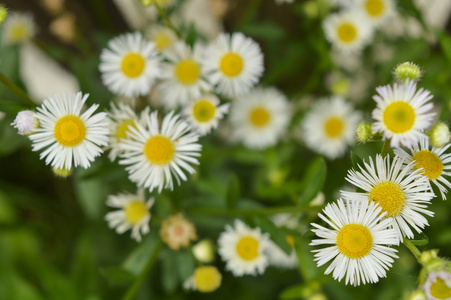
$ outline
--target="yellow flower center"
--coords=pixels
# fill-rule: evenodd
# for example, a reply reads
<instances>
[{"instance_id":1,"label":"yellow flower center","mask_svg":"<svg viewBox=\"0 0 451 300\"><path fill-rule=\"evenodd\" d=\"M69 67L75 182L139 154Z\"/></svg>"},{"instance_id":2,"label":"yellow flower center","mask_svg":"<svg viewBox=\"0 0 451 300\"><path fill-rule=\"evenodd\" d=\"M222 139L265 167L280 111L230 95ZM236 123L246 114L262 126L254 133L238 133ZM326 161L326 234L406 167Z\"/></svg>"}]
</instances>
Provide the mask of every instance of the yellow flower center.
<instances>
[{"instance_id":1,"label":"yellow flower center","mask_svg":"<svg viewBox=\"0 0 451 300\"><path fill-rule=\"evenodd\" d=\"M243 66L243 60L240 55L232 52L223 56L220 63L220 69L226 76L233 77L237 76L242 72Z\"/></svg>"},{"instance_id":2,"label":"yellow flower center","mask_svg":"<svg viewBox=\"0 0 451 300\"><path fill-rule=\"evenodd\" d=\"M441 278L437 278L437 280L432 284L430 289L430 293L434 298L439 299L449 299L450 296L451 298L451 287L447 285L447 283L442 279Z\"/></svg>"},{"instance_id":3,"label":"yellow flower center","mask_svg":"<svg viewBox=\"0 0 451 300\"><path fill-rule=\"evenodd\" d=\"M139 76L143 73L145 66L146 63L144 58L143 58L141 54L135 53L128 53L123 59L121 65L121 69L124 74L128 77L133 78L135 78Z\"/></svg>"},{"instance_id":4,"label":"yellow flower center","mask_svg":"<svg viewBox=\"0 0 451 300\"><path fill-rule=\"evenodd\" d=\"M270 114L267 109L266 109L262 107L258 107L256 108L255 108L250 112L249 117L251 124L257 127L262 127L268 124L270 120Z\"/></svg>"},{"instance_id":5,"label":"yellow flower center","mask_svg":"<svg viewBox=\"0 0 451 300\"><path fill-rule=\"evenodd\" d=\"M117 125L116 130L116 137L117 141L120 141L127 138L127 132L129 132L129 126L136 128L135 122L132 120L126 120Z\"/></svg>"},{"instance_id":6,"label":"yellow flower center","mask_svg":"<svg viewBox=\"0 0 451 300\"><path fill-rule=\"evenodd\" d=\"M355 27L352 23L345 22L338 26L337 31L338 38L343 42L348 43L352 42L356 39L357 35L357 31Z\"/></svg>"},{"instance_id":7,"label":"yellow flower center","mask_svg":"<svg viewBox=\"0 0 451 300\"><path fill-rule=\"evenodd\" d=\"M165 136L161 135L156 135L148 139L144 147L144 154L150 163L155 165L162 166L167 164L172 161L175 154L175 145L170 139Z\"/></svg>"},{"instance_id":8,"label":"yellow flower center","mask_svg":"<svg viewBox=\"0 0 451 300\"><path fill-rule=\"evenodd\" d=\"M163 50L167 48L169 48L173 45L173 41L172 37L168 34L164 32L162 32L157 34L153 37L153 41L155 42L157 50L161 52Z\"/></svg>"},{"instance_id":9,"label":"yellow flower center","mask_svg":"<svg viewBox=\"0 0 451 300\"><path fill-rule=\"evenodd\" d=\"M127 205L125 209L125 215L128 222L134 225L138 223L145 217L148 215L148 209L145 204L144 202L135 200Z\"/></svg>"},{"instance_id":10,"label":"yellow flower center","mask_svg":"<svg viewBox=\"0 0 451 300\"><path fill-rule=\"evenodd\" d=\"M395 217L399 215L404 208L405 200L405 195L401 188L395 183L390 181L385 181L387 182L382 182L373 187L369 194L369 200L374 201L380 205L382 209L382 212L387 212L386 217Z\"/></svg>"},{"instance_id":11,"label":"yellow flower center","mask_svg":"<svg viewBox=\"0 0 451 300\"><path fill-rule=\"evenodd\" d=\"M381 0L367 0L365 4L365 8L368 14L374 17L376 17L384 13L385 7L384 2Z\"/></svg>"},{"instance_id":12,"label":"yellow flower center","mask_svg":"<svg viewBox=\"0 0 451 300\"><path fill-rule=\"evenodd\" d=\"M327 136L331 138L335 138L341 136L344 127L344 123L341 118L333 117L327 120L324 125L324 129Z\"/></svg>"},{"instance_id":13,"label":"yellow flower center","mask_svg":"<svg viewBox=\"0 0 451 300\"><path fill-rule=\"evenodd\" d=\"M198 64L192 60L188 59L186 59L181 61L176 65L175 70L175 75L178 80L179 81L183 84L188 85L190 85L194 83L199 79L200 73L200 68Z\"/></svg>"},{"instance_id":14,"label":"yellow flower center","mask_svg":"<svg viewBox=\"0 0 451 300\"><path fill-rule=\"evenodd\" d=\"M193 114L195 119L200 122L207 122L211 120L214 117L216 109L215 105L213 105L210 101L204 100L200 100L194 105L193 110Z\"/></svg>"},{"instance_id":15,"label":"yellow flower center","mask_svg":"<svg viewBox=\"0 0 451 300\"><path fill-rule=\"evenodd\" d=\"M84 139L86 135L86 127L83 121L79 117L72 115L66 115L58 120L55 125L54 132L55 139L63 146L67 147L71 147L79 145Z\"/></svg>"},{"instance_id":16,"label":"yellow flower center","mask_svg":"<svg viewBox=\"0 0 451 300\"><path fill-rule=\"evenodd\" d=\"M387 106L383 114L383 121L385 125L391 131L395 133L403 133L409 131L413 127L416 117L415 112L412 106L406 102L402 101L398 101L392 103Z\"/></svg>"},{"instance_id":17,"label":"yellow flower center","mask_svg":"<svg viewBox=\"0 0 451 300\"><path fill-rule=\"evenodd\" d=\"M287 243L291 246L294 247L295 243L295 240L293 236L291 235L287 235L286 238Z\"/></svg>"},{"instance_id":18,"label":"yellow flower center","mask_svg":"<svg viewBox=\"0 0 451 300\"><path fill-rule=\"evenodd\" d=\"M237 244L236 249L237 253L241 259L248 260L248 261L256 259L259 255L259 242L256 238L248 236L241 238Z\"/></svg>"},{"instance_id":19,"label":"yellow flower center","mask_svg":"<svg viewBox=\"0 0 451 300\"><path fill-rule=\"evenodd\" d=\"M27 29L24 25L20 24L19 24L12 28L11 29L11 37L12 41L17 42L24 40L29 34Z\"/></svg>"},{"instance_id":20,"label":"yellow flower center","mask_svg":"<svg viewBox=\"0 0 451 300\"><path fill-rule=\"evenodd\" d=\"M443 163L436 153L434 153L429 150L421 150L414 155L412 159L416 161L414 168L416 170L422 168L423 172L422 174L430 179L430 180L438 178L442 174L443 170Z\"/></svg>"},{"instance_id":21,"label":"yellow flower center","mask_svg":"<svg viewBox=\"0 0 451 300\"><path fill-rule=\"evenodd\" d=\"M371 251L373 244L373 238L370 230L366 227L360 224L349 224L342 227L339 231L337 235L336 243L338 248L340 252L350 258L361 258L367 255Z\"/></svg>"},{"instance_id":22,"label":"yellow flower center","mask_svg":"<svg viewBox=\"0 0 451 300\"><path fill-rule=\"evenodd\" d=\"M218 270L213 266L205 266L199 267L194 271L194 277L196 288L199 292L211 292L215 290L220 286L222 277Z\"/></svg>"}]
</instances>

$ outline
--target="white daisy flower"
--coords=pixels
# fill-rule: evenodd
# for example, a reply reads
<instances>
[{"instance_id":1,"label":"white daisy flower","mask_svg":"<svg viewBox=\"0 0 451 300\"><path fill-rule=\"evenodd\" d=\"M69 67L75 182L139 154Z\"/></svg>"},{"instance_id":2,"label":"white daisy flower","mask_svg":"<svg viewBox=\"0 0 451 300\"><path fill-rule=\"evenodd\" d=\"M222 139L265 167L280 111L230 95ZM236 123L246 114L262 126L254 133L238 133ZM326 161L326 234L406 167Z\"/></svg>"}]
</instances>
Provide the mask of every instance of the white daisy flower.
<instances>
[{"instance_id":1,"label":"white daisy flower","mask_svg":"<svg viewBox=\"0 0 451 300\"><path fill-rule=\"evenodd\" d=\"M218 250L219 254L224 261L226 261L226 269L232 272L235 276L239 277L248 274L252 275L263 274L268 264L267 258L264 254L268 246L269 241L269 237L268 233L262 234L260 228L251 229L241 221L236 218L234 228L229 225L226 225L225 230L219 237L218 242L219 249Z\"/></svg>"},{"instance_id":2,"label":"white daisy flower","mask_svg":"<svg viewBox=\"0 0 451 300\"><path fill-rule=\"evenodd\" d=\"M275 145L281 136L287 128L291 118L290 107L289 103L285 96L279 91L273 88L256 88L247 94L240 96L233 101L230 111L230 121L235 135L237 139L244 143L246 147L257 149L261 149Z\"/></svg>"},{"instance_id":3,"label":"white daisy flower","mask_svg":"<svg viewBox=\"0 0 451 300\"><path fill-rule=\"evenodd\" d=\"M155 49L155 44L144 39L140 32L121 35L109 41L108 47L102 50L100 58L101 62L99 68L103 82L111 92L127 97L140 96L146 95L150 90L156 78L160 76L160 67L159 65L160 59Z\"/></svg>"},{"instance_id":4,"label":"white daisy flower","mask_svg":"<svg viewBox=\"0 0 451 300\"><path fill-rule=\"evenodd\" d=\"M428 276L423 286L423 289L428 300L441 300L445 299L447 300L451 299L451 273L446 271L432 271Z\"/></svg>"},{"instance_id":5,"label":"white daisy flower","mask_svg":"<svg viewBox=\"0 0 451 300\"><path fill-rule=\"evenodd\" d=\"M36 33L36 25L33 19L33 16L29 13L15 12L11 12L8 16L6 20L3 25L3 32L2 30L3 42L5 44L19 44L24 42L28 40L33 37Z\"/></svg>"},{"instance_id":6,"label":"white daisy flower","mask_svg":"<svg viewBox=\"0 0 451 300\"><path fill-rule=\"evenodd\" d=\"M396 14L395 4L394 0L354 0L351 6L359 10L359 12L362 12L365 18L370 21L373 25L377 26L382 24L392 17Z\"/></svg>"},{"instance_id":7,"label":"white daisy flower","mask_svg":"<svg viewBox=\"0 0 451 300\"><path fill-rule=\"evenodd\" d=\"M416 162L412 166L413 170L422 169L421 174L438 187L440 191L442 199L446 199L447 188L451 188L451 183L443 177L444 175L449 176L451 175L451 158L451 154L446 154L445 152L451 145L449 144L442 148L430 147L428 139L422 139L419 144L409 147L410 153L409 153L402 149L398 148L393 149L395 154L403 158L406 165L412 162Z\"/></svg>"},{"instance_id":8,"label":"white daisy flower","mask_svg":"<svg viewBox=\"0 0 451 300\"><path fill-rule=\"evenodd\" d=\"M216 85L216 89L219 94L231 97L237 96L248 92L251 88L257 84L264 70L263 59L263 55L259 46L255 41L250 38L246 37L241 33L235 33L231 35L223 33L217 37L216 41L210 44L204 53L203 62L208 78L213 85Z\"/></svg>"},{"instance_id":9,"label":"white daisy flower","mask_svg":"<svg viewBox=\"0 0 451 300\"><path fill-rule=\"evenodd\" d=\"M385 139L391 139L391 147L408 146L418 143L420 139L427 137L422 131L426 129L431 123L435 113L430 113L433 107L433 103L428 102L432 97L430 92L421 88L417 91L415 81L409 81L404 84L397 84L377 87L376 90L379 94L372 97L377 102L377 107L372 111L372 116L375 121L373 124L373 133L382 132Z\"/></svg>"},{"instance_id":10,"label":"white daisy flower","mask_svg":"<svg viewBox=\"0 0 451 300\"><path fill-rule=\"evenodd\" d=\"M113 102L111 105L111 110L108 114L108 118L110 122L109 127L110 132L109 137L108 146L106 150L110 149L108 156L111 161L113 161L123 152L120 148L119 145L122 140L128 138L129 126L136 128L136 123L139 123L145 127L144 116L145 115L150 113L148 106L142 111L140 116L138 116L131 106L120 102L117 107Z\"/></svg>"},{"instance_id":11,"label":"white daisy flower","mask_svg":"<svg viewBox=\"0 0 451 300\"><path fill-rule=\"evenodd\" d=\"M163 101L166 108L173 109L180 105L184 106L192 99L200 96L202 92L211 90L211 85L206 81L204 71L200 63L201 58L204 48L199 44L195 44L193 49L182 42L177 42L173 50L168 50L164 54L168 62L162 63L162 74L160 88L163 94Z\"/></svg>"},{"instance_id":12,"label":"white daisy flower","mask_svg":"<svg viewBox=\"0 0 451 300\"><path fill-rule=\"evenodd\" d=\"M344 12L330 14L324 21L323 26L326 38L334 47L344 52L350 53L353 52L357 52L361 50L369 43L372 38L373 32L373 27L361 14L354 10L350 11L342 11Z\"/></svg>"},{"instance_id":13,"label":"white daisy flower","mask_svg":"<svg viewBox=\"0 0 451 300\"><path fill-rule=\"evenodd\" d=\"M194 157L200 156L201 145L197 143L199 137L197 133L190 132L188 124L180 119L180 115L174 115L172 112L165 116L160 127L156 111L152 113L144 115L146 126L135 124L137 128L129 126L129 131L128 138L121 141L120 148L125 151L120 157L122 157L118 164L127 165L126 169L129 173L129 179L134 182L140 187L146 187L151 191L156 188L161 192L163 188L173 189L173 176L179 185L181 180L186 181L187 177L182 170L183 169L191 174L195 173L195 169L189 164L198 164L198 160Z\"/></svg>"},{"instance_id":14,"label":"white daisy flower","mask_svg":"<svg viewBox=\"0 0 451 300\"><path fill-rule=\"evenodd\" d=\"M410 163L404 167L403 158L396 156L390 164L390 156L383 158L379 153L376 157L376 165L370 156L370 164L364 162L364 166L359 166L361 171L349 170L346 180L355 186L363 190L364 193L341 191L343 196L350 200L364 202L368 200L379 204L382 208L382 212L387 212L386 217L390 222L402 241L404 236L408 238L413 238L414 234L410 227L412 227L420 234L425 226L429 225L427 220L423 215L433 216L433 213L426 209L431 200L436 195L432 192L429 192L430 187L427 178L421 175L421 170L412 171L415 162Z\"/></svg>"},{"instance_id":15,"label":"white daisy flower","mask_svg":"<svg viewBox=\"0 0 451 300\"><path fill-rule=\"evenodd\" d=\"M154 42L155 43L155 47L158 52L163 53L168 50L172 49L178 40L177 36L172 29L154 24L150 25L145 33L145 37Z\"/></svg>"},{"instance_id":16,"label":"white daisy flower","mask_svg":"<svg viewBox=\"0 0 451 300\"><path fill-rule=\"evenodd\" d=\"M211 128L216 129L218 125L219 120L223 119L224 115L228 113L229 109L229 104L227 103L219 106L220 100L213 94L205 94L190 102L186 107L183 112L183 114L193 129L197 131L201 136L203 136L211 132Z\"/></svg>"},{"instance_id":17,"label":"white daisy flower","mask_svg":"<svg viewBox=\"0 0 451 300\"><path fill-rule=\"evenodd\" d=\"M42 107L38 107L35 116L39 121L39 126L34 133L29 136L33 143L32 150L37 151L46 148L40 155L40 159L46 158L45 163L54 167L62 169L70 169L79 165L84 168L88 168L95 157L99 156L104 152L99 146L106 146L108 139L108 123L106 119L106 113L103 112L93 115L99 104L94 104L81 115L81 109L89 95L79 92L61 96L58 94L43 101Z\"/></svg>"},{"instance_id":18,"label":"white daisy flower","mask_svg":"<svg viewBox=\"0 0 451 300\"><path fill-rule=\"evenodd\" d=\"M303 135L306 145L311 149L326 156L330 159L335 159L344 155L347 149L355 141L355 130L361 118L361 113L354 110L353 106L345 101L341 96L334 96L328 99L321 99L315 104L312 110L306 115L302 125L303 131Z\"/></svg>"},{"instance_id":19,"label":"white daisy flower","mask_svg":"<svg viewBox=\"0 0 451 300\"><path fill-rule=\"evenodd\" d=\"M386 277L386 271L392 266L397 250L387 246L400 244L396 231L390 227L391 223L389 219L384 219L386 212L382 212L382 208L375 203L366 201L358 202L344 201L340 198L336 203L328 204L323 210L324 216L320 212L319 217L327 223L332 230L314 223L310 224L316 228L311 230L321 239L313 239L310 245L331 245L327 247L312 251L319 267L333 260L326 270L325 274L333 273L333 278L339 281L346 276L345 282L357 286L361 283L376 283L381 278Z\"/></svg>"},{"instance_id":20,"label":"white daisy flower","mask_svg":"<svg viewBox=\"0 0 451 300\"><path fill-rule=\"evenodd\" d=\"M120 209L106 214L105 218L108 222L110 228L116 228L116 232L120 235L131 228L132 230L131 237L140 243L141 239L141 234L144 235L149 232L149 222L151 217L150 210L154 202L154 198L153 197L145 201L144 194L144 189L139 189L136 195L129 193L123 193L116 195L110 195L107 200L106 204L111 207Z\"/></svg>"}]
</instances>

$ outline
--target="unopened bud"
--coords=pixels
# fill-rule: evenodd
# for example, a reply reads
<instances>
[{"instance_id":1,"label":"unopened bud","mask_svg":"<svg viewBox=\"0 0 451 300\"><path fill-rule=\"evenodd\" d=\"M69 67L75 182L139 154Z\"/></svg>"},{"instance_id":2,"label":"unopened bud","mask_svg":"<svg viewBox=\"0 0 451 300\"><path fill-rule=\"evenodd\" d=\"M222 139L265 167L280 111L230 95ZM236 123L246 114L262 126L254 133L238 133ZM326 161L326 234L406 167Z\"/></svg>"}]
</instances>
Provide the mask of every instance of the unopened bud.
<instances>
[{"instance_id":1,"label":"unopened bud","mask_svg":"<svg viewBox=\"0 0 451 300\"><path fill-rule=\"evenodd\" d=\"M450 136L450 131L447 125L442 122L433 126L429 134L430 138L430 144L436 148L440 148L444 146L448 143L449 143L451 135Z\"/></svg>"},{"instance_id":2,"label":"unopened bud","mask_svg":"<svg viewBox=\"0 0 451 300\"><path fill-rule=\"evenodd\" d=\"M395 68L394 73L395 77L399 80L403 82L409 80L417 81L421 78L422 74L422 71L420 67L410 62L407 62L400 64Z\"/></svg>"},{"instance_id":3,"label":"unopened bud","mask_svg":"<svg viewBox=\"0 0 451 300\"><path fill-rule=\"evenodd\" d=\"M419 260L421 264L425 265L429 263L433 260L437 258L438 250L436 249L432 250L422 252L420 257Z\"/></svg>"},{"instance_id":4,"label":"unopened bud","mask_svg":"<svg viewBox=\"0 0 451 300\"><path fill-rule=\"evenodd\" d=\"M371 135L372 133L372 127L371 123L365 122L361 122L358 126L356 130L356 135L359 142L365 143Z\"/></svg>"},{"instance_id":5,"label":"unopened bud","mask_svg":"<svg viewBox=\"0 0 451 300\"><path fill-rule=\"evenodd\" d=\"M204 263L209 263L213 261L214 257L214 248L212 242L208 240L202 240L192 247L192 251L196 259Z\"/></svg>"},{"instance_id":6,"label":"unopened bud","mask_svg":"<svg viewBox=\"0 0 451 300\"><path fill-rule=\"evenodd\" d=\"M55 175L59 177L65 178L71 175L73 171L73 169L60 168L53 167L52 170Z\"/></svg>"},{"instance_id":7,"label":"unopened bud","mask_svg":"<svg viewBox=\"0 0 451 300\"><path fill-rule=\"evenodd\" d=\"M38 119L34 117L34 112L29 110L24 110L26 111L20 111L17 115L13 123L10 123L13 127L18 129L18 133L21 135L29 135L35 132L39 124L39 123Z\"/></svg>"},{"instance_id":8,"label":"unopened bud","mask_svg":"<svg viewBox=\"0 0 451 300\"><path fill-rule=\"evenodd\" d=\"M423 291L421 290L416 290L410 294L407 298L409 300L427 300L427 299Z\"/></svg>"},{"instance_id":9,"label":"unopened bud","mask_svg":"<svg viewBox=\"0 0 451 300\"><path fill-rule=\"evenodd\" d=\"M8 14L6 8L2 6L0 6L0 24L2 24L6 19Z\"/></svg>"}]
</instances>

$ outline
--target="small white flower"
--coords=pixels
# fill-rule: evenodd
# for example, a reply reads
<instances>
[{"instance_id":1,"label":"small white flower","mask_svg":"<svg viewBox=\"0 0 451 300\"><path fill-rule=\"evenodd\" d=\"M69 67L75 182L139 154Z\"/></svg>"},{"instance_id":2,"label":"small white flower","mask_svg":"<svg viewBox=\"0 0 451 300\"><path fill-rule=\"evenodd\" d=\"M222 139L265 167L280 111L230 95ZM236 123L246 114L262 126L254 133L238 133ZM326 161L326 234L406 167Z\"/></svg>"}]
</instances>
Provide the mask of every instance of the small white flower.
<instances>
[{"instance_id":1,"label":"small white flower","mask_svg":"<svg viewBox=\"0 0 451 300\"><path fill-rule=\"evenodd\" d=\"M179 115L174 115L172 112L165 116L160 127L158 120L158 111L143 116L146 127L136 123L136 128L129 126L129 132L127 138L122 140L120 144L120 149L124 151L118 164L127 165L126 169L129 173L129 179L134 182L140 187L146 187L151 191L156 188L161 192L163 188L173 189L173 177L179 185L181 180L186 181L187 177L182 170L183 169L191 174L195 173L195 169L189 164L198 164L198 160L194 157L200 156L201 145L197 143L199 135L190 131L189 126L185 121L181 120Z\"/></svg>"},{"instance_id":2,"label":"small white flower","mask_svg":"<svg viewBox=\"0 0 451 300\"><path fill-rule=\"evenodd\" d=\"M3 42L6 44L19 44L24 42L28 40L33 37L36 33L36 25L33 19L33 16L29 13L11 12L7 18L3 25Z\"/></svg>"},{"instance_id":3,"label":"small white flower","mask_svg":"<svg viewBox=\"0 0 451 300\"><path fill-rule=\"evenodd\" d=\"M235 135L237 139L244 143L246 147L257 149L261 149L275 145L288 127L291 117L289 102L283 94L274 88L257 88L246 94L238 97L232 103L230 111L230 121Z\"/></svg>"},{"instance_id":4,"label":"small white flower","mask_svg":"<svg viewBox=\"0 0 451 300\"><path fill-rule=\"evenodd\" d=\"M346 180L355 186L363 190L363 193L341 191L342 195L350 200L364 202L369 201L378 203L381 207L383 212L387 212L386 216L402 241L404 236L412 239L414 235L410 227L412 227L420 234L429 221L422 215L434 216L432 212L426 209L431 200L436 195L432 192L429 192L430 186L427 178L421 175L421 170L412 171L415 162L410 163L404 167L403 158L396 156L391 163L389 155L383 159L381 155L377 155L375 164L370 156L370 164L364 162L364 166L359 166L361 171L349 170Z\"/></svg>"},{"instance_id":5,"label":"small white flower","mask_svg":"<svg viewBox=\"0 0 451 300\"><path fill-rule=\"evenodd\" d=\"M131 228L133 233L131 235L136 241L141 242L141 234L144 235L149 232L149 222L151 217L150 210L154 202L154 198L151 198L145 201L144 194L144 189L139 189L136 195L129 193L123 193L116 195L110 195L107 200L106 204L111 207L115 208L119 208L119 210L107 213L105 217L109 224L109 228L116 228L116 232L120 235Z\"/></svg>"},{"instance_id":6,"label":"small white flower","mask_svg":"<svg viewBox=\"0 0 451 300\"><path fill-rule=\"evenodd\" d=\"M57 95L50 97L44 101L41 107L38 107L35 116L39 121L39 126L34 133L29 136L32 143L32 150L37 151L46 148L40 155L40 159L46 158L45 163L57 168L69 170L80 165L84 168L88 168L95 157L99 156L104 152L99 146L106 146L108 139L108 123L106 119L106 113L102 112L93 115L99 104L93 105L81 115L81 110L88 97L88 94L83 95L79 92L63 96Z\"/></svg>"},{"instance_id":7,"label":"small white flower","mask_svg":"<svg viewBox=\"0 0 451 300\"><path fill-rule=\"evenodd\" d=\"M177 36L172 29L154 24L153 24L148 27L145 33L145 35L149 40L154 42L157 51L162 53L173 48L178 39Z\"/></svg>"},{"instance_id":8,"label":"small white flower","mask_svg":"<svg viewBox=\"0 0 451 300\"><path fill-rule=\"evenodd\" d=\"M194 130L195 129L202 136L210 133L211 129L216 129L219 122L229 110L229 104L227 103L219 106L220 100L213 94L205 94L190 102L186 107L183 112L183 114Z\"/></svg>"},{"instance_id":9,"label":"small white flower","mask_svg":"<svg viewBox=\"0 0 451 300\"><path fill-rule=\"evenodd\" d=\"M236 218L234 228L226 224L225 231L219 236L218 243L219 248L218 251L221 257L226 263L226 269L232 272L235 276L239 277L248 274L252 275L263 274L268 264L267 258L264 254L268 246L269 238L268 233L262 234L260 228L251 229L241 221Z\"/></svg>"},{"instance_id":10,"label":"small white flower","mask_svg":"<svg viewBox=\"0 0 451 300\"><path fill-rule=\"evenodd\" d=\"M446 271L432 271L428 276L423 286L423 289L428 300L451 300L451 273Z\"/></svg>"},{"instance_id":11,"label":"small white flower","mask_svg":"<svg viewBox=\"0 0 451 300\"><path fill-rule=\"evenodd\" d=\"M335 159L344 155L349 145L353 143L355 139L355 130L361 118L361 113L354 110L353 106L339 96L334 96L329 99L322 99L315 103L313 110L306 115L302 125L303 131L303 135L305 142L309 148L328 157L330 159Z\"/></svg>"},{"instance_id":12,"label":"small white flower","mask_svg":"<svg viewBox=\"0 0 451 300\"><path fill-rule=\"evenodd\" d=\"M197 240L196 230L194 225L181 214L173 215L162 221L162 225L160 231L160 235L163 241L167 244L169 248L177 250L188 247L191 241Z\"/></svg>"},{"instance_id":13,"label":"small white flower","mask_svg":"<svg viewBox=\"0 0 451 300\"><path fill-rule=\"evenodd\" d=\"M375 121L373 124L373 133L382 132L385 139L391 139L391 147L408 146L418 143L420 139L427 138L423 132L431 123L432 119L435 114L430 112L433 107L433 103L427 102L433 98L429 91L422 89L416 90L416 83L413 81L408 81L404 84L394 84L393 87L389 85L376 88L378 94L372 97L377 102L377 107L372 111L372 116Z\"/></svg>"},{"instance_id":14,"label":"small white flower","mask_svg":"<svg viewBox=\"0 0 451 300\"><path fill-rule=\"evenodd\" d=\"M20 135L28 135L34 133L35 131L38 127L39 123L38 119L34 117L34 112L29 110L24 110L26 111L20 111L17 115L13 123L9 124L11 125L15 128L17 128Z\"/></svg>"},{"instance_id":15,"label":"small white flower","mask_svg":"<svg viewBox=\"0 0 451 300\"><path fill-rule=\"evenodd\" d=\"M342 11L344 12L330 14L324 21L323 26L327 40L337 49L347 53L356 53L363 49L368 44L372 38L373 32L373 27L361 14L354 10L350 11Z\"/></svg>"},{"instance_id":16,"label":"small white flower","mask_svg":"<svg viewBox=\"0 0 451 300\"><path fill-rule=\"evenodd\" d=\"M352 6L356 6L358 10L362 12L366 19L376 26L378 26L384 23L396 14L396 13L394 0L354 0L355 3L352 4Z\"/></svg>"},{"instance_id":17,"label":"small white flower","mask_svg":"<svg viewBox=\"0 0 451 300\"><path fill-rule=\"evenodd\" d=\"M199 97L201 93L211 90L211 85L206 81L204 70L200 63L202 53L204 49L199 43L195 44L193 49L182 42L177 42L173 50L169 50L164 53L167 61L162 64L162 73L160 87L162 93L165 108L174 109L179 105L183 106L187 104L191 99Z\"/></svg>"},{"instance_id":18,"label":"small white flower","mask_svg":"<svg viewBox=\"0 0 451 300\"><path fill-rule=\"evenodd\" d=\"M328 204L323 210L324 215L320 213L319 217L329 225L332 229L313 223L311 225L316 228L311 230L321 239L313 239L310 245L328 245L328 247L312 251L319 267L332 260L324 274L333 273L333 278L339 281L346 276L345 282L354 285L379 282L379 278L386 277L386 271L392 266L397 250L386 246L399 244L396 231L390 227L391 223L390 219L384 219L385 213L380 206L373 202L364 201L360 202L345 202L340 199L336 203Z\"/></svg>"},{"instance_id":19,"label":"small white flower","mask_svg":"<svg viewBox=\"0 0 451 300\"><path fill-rule=\"evenodd\" d=\"M159 65L160 59L155 49L155 43L145 40L140 32L121 35L108 42L108 47L102 50L100 58L101 62L99 68L103 82L111 92L128 97L147 95L156 78L160 76L160 67Z\"/></svg>"},{"instance_id":20,"label":"small white flower","mask_svg":"<svg viewBox=\"0 0 451 300\"><path fill-rule=\"evenodd\" d=\"M264 70L263 61L263 55L258 44L250 38L246 37L241 33L235 33L231 35L223 33L218 36L216 40L208 46L204 53L203 62L209 81L216 86L216 91L220 94L230 97L241 95L247 92L257 84Z\"/></svg>"},{"instance_id":21,"label":"small white flower","mask_svg":"<svg viewBox=\"0 0 451 300\"><path fill-rule=\"evenodd\" d=\"M447 188L451 188L451 184L444 176L450 176L451 164L451 154L445 152L451 145L449 144L442 148L430 147L428 139L422 139L419 144L409 147L410 154L402 149L398 148L394 148L394 153L404 159L405 166L413 162L415 163L411 167L415 170L422 169L420 173L439 188L442 199L446 199Z\"/></svg>"}]
</instances>

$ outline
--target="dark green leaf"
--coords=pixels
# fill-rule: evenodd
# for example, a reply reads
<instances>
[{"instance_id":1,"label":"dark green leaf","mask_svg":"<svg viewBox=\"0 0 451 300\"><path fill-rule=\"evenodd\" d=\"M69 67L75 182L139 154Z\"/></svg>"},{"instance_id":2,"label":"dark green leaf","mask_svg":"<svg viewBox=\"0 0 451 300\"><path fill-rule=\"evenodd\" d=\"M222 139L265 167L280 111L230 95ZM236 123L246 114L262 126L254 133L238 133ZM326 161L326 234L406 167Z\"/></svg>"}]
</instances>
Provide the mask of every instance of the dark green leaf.
<instances>
[{"instance_id":1,"label":"dark green leaf","mask_svg":"<svg viewBox=\"0 0 451 300\"><path fill-rule=\"evenodd\" d=\"M268 219L264 217L262 217L254 216L253 219L256 225L261 228L262 231L270 234L270 239L280 247L285 253L290 254L293 249L288 243L286 239L287 234L280 228L276 226L273 222Z\"/></svg>"},{"instance_id":2,"label":"dark green leaf","mask_svg":"<svg viewBox=\"0 0 451 300\"><path fill-rule=\"evenodd\" d=\"M415 236L413 240L409 240L416 246L424 246L429 243L427 242L429 241L428 238L425 233L421 233L421 234Z\"/></svg>"},{"instance_id":3,"label":"dark green leaf","mask_svg":"<svg viewBox=\"0 0 451 300\"><path fill-rule=\"evenodd\" d=\"M311 162L303 176L302 184L304 188L304 192L301 195L301 201L304 205L308 205L309 202L316 197L321 190L324 184L326 178L327 168L326 163L323 158L317 157Z\"/></svg>"},{"instance_id":4,"label":"dark green leaf","mask_svg":"<svg viewBox=\"0 0 451 300\"><path fill-rule=\"evenodd\" d=\"M238 177L236 174L232 174L230 178L226 195L226 200L227 206L230 210L231 209L235 208L237 201L240 196L241 192L240 182Z\"/></svg>"},{"instance_id":5,"label":"dark green leaf","mask_svg":"<svg viewBox=\"0 0 451 300\"><path fill-rule=\"evenodd\" d=\"M110 282L114 284L127 284L133 282L136 278L136 276L128 271L120 267L105 267L107 268L102 268L100 269L100 273Z\"/></svg>"}]
</instances>

